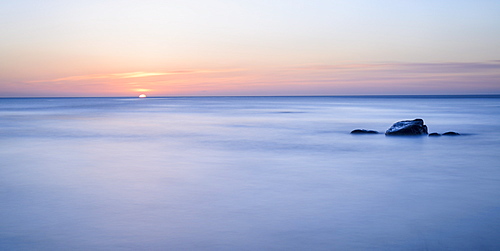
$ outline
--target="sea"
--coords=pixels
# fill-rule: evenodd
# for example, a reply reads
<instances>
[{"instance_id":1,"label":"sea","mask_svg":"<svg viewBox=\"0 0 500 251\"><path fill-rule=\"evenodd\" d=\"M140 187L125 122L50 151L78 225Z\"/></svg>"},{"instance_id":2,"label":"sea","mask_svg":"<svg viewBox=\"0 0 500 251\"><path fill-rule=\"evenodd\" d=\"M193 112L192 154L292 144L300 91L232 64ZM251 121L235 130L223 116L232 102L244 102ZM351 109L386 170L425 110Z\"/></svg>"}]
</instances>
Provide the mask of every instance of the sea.
<instances>
[{"instance_id":1,"label":"sea","mask_svg":"<svg viewBox=\"0 0 500 251\"><path fill-rule=\"evenodd\" d=\"M213 97L101 98L0 98L0 250L455 250L500 250L500 95L476 96L385 96ZM384 132L396 121L422 118L431 132L457 131L461 136L385 136ZM380 134L360 135L349 134L354 129L377 130Z\"/></svg>"}]
</instances>

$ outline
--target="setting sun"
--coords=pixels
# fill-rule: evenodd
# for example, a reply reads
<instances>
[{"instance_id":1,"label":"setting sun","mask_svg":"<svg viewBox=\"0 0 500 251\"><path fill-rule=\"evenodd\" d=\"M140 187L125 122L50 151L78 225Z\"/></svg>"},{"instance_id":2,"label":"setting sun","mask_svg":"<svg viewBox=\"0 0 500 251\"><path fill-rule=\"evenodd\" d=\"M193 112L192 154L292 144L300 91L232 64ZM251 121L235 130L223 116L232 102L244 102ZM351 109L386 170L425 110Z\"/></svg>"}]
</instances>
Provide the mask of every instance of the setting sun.
<instances>
[{"instance_id":1,"label":"setting sun","mask_svg":"<svg viewBox=\"0 0 500 251\"><path fill-rule=\"evenodd\" d=\"M141 94L140 93L139 98L145 98L148 97L144 94Z\"/></svg>"}]
</instances>

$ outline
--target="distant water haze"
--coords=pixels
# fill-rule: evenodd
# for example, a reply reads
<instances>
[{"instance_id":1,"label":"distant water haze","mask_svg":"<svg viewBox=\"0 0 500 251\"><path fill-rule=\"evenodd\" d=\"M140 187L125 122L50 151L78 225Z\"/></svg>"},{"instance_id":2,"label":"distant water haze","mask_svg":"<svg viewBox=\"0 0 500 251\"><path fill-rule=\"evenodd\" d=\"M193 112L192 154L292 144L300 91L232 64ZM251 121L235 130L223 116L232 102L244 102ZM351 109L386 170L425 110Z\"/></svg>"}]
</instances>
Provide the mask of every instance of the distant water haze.
<instances>
[{"instance_id":1,"label":"distant water haze","mask_svg":"<svg viewBox=\"0 0 500 251\"><path fill-rule=\"evenodd\" d=\"M498 250L500 226L500 96L393 96L389 97L178 97L154 98L0 98L0 250ZM386 137L383 133L397 120L422 118L431 132L457 131L462 136L422 137ZM350 131L357 128L376 130L382 133L371 135L350 135Z\"/></svg>"}]
</instances>

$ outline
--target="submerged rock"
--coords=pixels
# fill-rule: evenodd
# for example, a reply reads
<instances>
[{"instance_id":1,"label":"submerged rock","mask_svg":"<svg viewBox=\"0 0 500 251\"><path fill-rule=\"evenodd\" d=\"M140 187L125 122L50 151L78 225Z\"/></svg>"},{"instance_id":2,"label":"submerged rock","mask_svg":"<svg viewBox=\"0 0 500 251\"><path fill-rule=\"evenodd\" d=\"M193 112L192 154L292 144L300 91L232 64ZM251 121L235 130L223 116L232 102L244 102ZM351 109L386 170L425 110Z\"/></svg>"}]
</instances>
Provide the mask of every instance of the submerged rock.
<instances>
[{"instance_id":1,"label":"submerged rock","mask_svg":"<svg viewBox=\"0 0 500 251\"><path fill-rule=\"evenodd\" d=\"M435 133L431 133L428 135L429 137L434 136L441 136L441 134L434 132Z\"/></svg>"},{"instance_id":2,"label":"submerged rock","mask_svg":"<svg viewBox=\"0 0 500 251\"><path fill-rule=\"evenodd\" d=\"M378 134L378 131L371 130L361 129L356 129L352 131L351 130L351 134Z\"/></svg>"},{"instance_id":3,"label":"submerged rock","mask_svg":"<svg viewBox=\"0 0 500 251\"><path fill-rule=\"evenodd\" d=\"M451 131L443 133L443 135L448 136L456 136L461 135L459 133Z\"/></svg>"},{"instance_id":4,"label":"submerged rock","mask_svg":"<svg viewBox=\"0 0 500 251\"><path fill-rule=\"evenodd\" d=\"M427 127L422 119L415 119L413 120L408 120L400 121L395 123L386 131L385 135L399 135L403 136L408 135L427 135L428 133Z\"/></svg>"}]
</instances>

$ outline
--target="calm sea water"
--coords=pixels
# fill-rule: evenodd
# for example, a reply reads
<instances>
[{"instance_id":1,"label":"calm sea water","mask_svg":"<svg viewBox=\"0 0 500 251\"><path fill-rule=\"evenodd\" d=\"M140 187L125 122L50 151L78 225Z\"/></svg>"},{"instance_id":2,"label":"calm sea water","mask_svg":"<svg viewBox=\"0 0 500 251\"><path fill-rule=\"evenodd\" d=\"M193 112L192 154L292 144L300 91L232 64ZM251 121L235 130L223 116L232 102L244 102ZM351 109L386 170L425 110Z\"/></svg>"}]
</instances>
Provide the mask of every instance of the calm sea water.
<instances>
[{"instance_id":1,"label":"calm sea water","mask_svg":"<svg viewBox=\"0 0 500 251\"><path fill-rule=\"evenodd\" d=\"M0 99L0 250L500 250L500 97L441 97L208 97L136 98L74 98ZM383 135L349 135L350 130L361 128L385 131L397 120L423 118L430 132L456 131L464 135L456 137L387 137Z\"/></svg>"}]
</instances>

